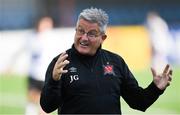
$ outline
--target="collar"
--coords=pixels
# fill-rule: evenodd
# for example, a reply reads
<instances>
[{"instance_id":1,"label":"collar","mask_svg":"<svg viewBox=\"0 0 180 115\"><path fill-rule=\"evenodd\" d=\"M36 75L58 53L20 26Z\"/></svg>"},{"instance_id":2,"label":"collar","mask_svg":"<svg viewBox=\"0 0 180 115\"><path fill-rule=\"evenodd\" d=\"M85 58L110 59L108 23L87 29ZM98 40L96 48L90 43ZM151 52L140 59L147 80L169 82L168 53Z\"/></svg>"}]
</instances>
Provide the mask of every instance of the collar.
<instances>
[{"instance_id":1,"label":"collar","mask_svg":"<svg viewBox=\"0 0 180 115\"><path fill-rule=\"evenodd\" d=\"M97 50L95 54L93 56L89 55L84 55L78 52L75 47L73 43L72 47L72 51L79 57L85 59L89 59L97 57L97 56L100 52L101 48L101 44L100 46Z\"/></svg>"}]
</instances>

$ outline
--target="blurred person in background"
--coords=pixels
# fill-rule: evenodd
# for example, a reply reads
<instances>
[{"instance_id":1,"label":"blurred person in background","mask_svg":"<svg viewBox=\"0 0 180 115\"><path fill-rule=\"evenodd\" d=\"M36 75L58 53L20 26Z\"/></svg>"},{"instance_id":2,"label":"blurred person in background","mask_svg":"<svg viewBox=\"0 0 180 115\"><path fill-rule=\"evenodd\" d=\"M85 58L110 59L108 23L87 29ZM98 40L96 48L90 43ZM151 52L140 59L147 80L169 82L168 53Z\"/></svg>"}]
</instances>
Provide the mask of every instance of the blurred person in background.
<instances>
[{"instance_id":1,"label":"blurred person in background","mask_svg":"<svg viewBox=\"0 0 180 115\"><path fill-rule=\"evenodd\" d=\"M176 64L180 65L180 30L176 35L176 50L177 48L176 53L176 61L177 63Z\"/></svg>"},{"instance_id":2,"label":"blurred person in background","mask_svg":"<svg viewBox=\"0 0 180 115\"><path fill-rule=\"evenodd\" d=\"M30 37L28 39L26 43L27 50L29 51L30 55L30 63L28 77L28 101L25 112L26 115L32 115L45 114L41 108L39 102L40 98L40 94L44 83L44 76L48 65L52 58L49 52L53 52L50 50L52 50L50 44L49 44L52 39L52 34L51 32L53 28L53 22L52 18L48 17L42 17L38 22L35 29L35 33Z\"/></svg>"},{"instance_id":3,"label":"blurred person in background","mask_svg":"<svg viewBox=\"0 0 180 115\"><path fill-rule=\"evenodd\" d=\"M63 114L67 113L74 114L80 113L87 114L121 114L121 110L120 99L121 95L131 108L139 110L144 111L156 101L170 83L172 74L172 71L169 65L165 67L163 72L157 73L155 69L151 68L152 72L153 80L148 87L144 89L138 85L137 81L129 69L128 66L122 57L116 54L101 48L103 41L107 38L106 33L106 29L108 22L108 15L102 9L92 8L84 9L80 14L78 18L76 28L76 32L74 38L74 43L71 48L60 54L52 60L47 70L45 79L45 83L43 89L41 93L40 103L43 110L48 113L58 109L58 114Z\"/></svg>"},{"instance_id":4,"label":"blurred person in background","mask_svg":"<svg viewBox=\"0 0 180 115\"><path fill-rule=\"evenodd\" d=\"M168 63L170 63L170 59L174 56L173 52L174 54L173 48L174 50L174 42L171 34L169 30L169 28L165 20L161 17L160 16L157 12L153 11L147 14L147 21L146 19L147 28L149 35L152 48L152 67L153 67L159 71L162 71L163 68L162 67L166 65Z\"/></svg>"},{"instance_id":5,"label":"blurred person in background","mask_svg":"<svg viewBox=\"0 0 180 115\"><path fill-rule=\"evenodd\" d=\"M8 71L8 73L12 71L13 67L23 53L26 53L28 58L28 62L27 79L27 88L28 86L27 95L27 102L25 110L25 115L37 115L42 114L40 115L46 114L41 108L39 102L40 98L40 94L44 83L44 76L46 72L47 67L52 59L56 54L53 54L53 52L58 52L54 51L53 40L53 35L52 31L54 26L52 18L47 16L43 16L45 17L42 17L37 21L36 26L32 33L26 37L24 42L17 52L15 52L10 61L8 65L7 73Z\"/></svg>"}]
</instances>

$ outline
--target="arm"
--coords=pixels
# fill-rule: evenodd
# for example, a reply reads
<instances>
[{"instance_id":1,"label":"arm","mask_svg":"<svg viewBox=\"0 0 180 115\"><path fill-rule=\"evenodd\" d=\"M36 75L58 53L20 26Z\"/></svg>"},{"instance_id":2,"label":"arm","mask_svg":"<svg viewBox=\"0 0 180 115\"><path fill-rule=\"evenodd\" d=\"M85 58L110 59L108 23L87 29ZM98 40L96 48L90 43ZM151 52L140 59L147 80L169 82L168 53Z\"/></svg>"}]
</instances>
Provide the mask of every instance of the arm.
<instances>
[{"instance_id":1,"label":"arm","mask_svg":"<svg viewBox=\"0 0 180 115\"><path fill-rule=\"evenodd\" d=\"M122 87L123 85L122 92L122 96L124 99L128 104L131 108L136 109L143 111L144 111L155 102L158 98L164 91L165 88L160 89L154 81L146 88L144 89L139 86L138 83L130 71L125 63L124 64L123 71L125 78L124 76L124 81ZM157 77L159 75L153 75Z\"/></svg>"},{"instance_id":2,"label":"arm","mask_svg":"<svg viewBox=\"0 0 180 115\"><path fill-rule=\"evenodd\" d=\"M47 70L46 75L45 82L41 95L40 100L40 104L42 108L45 112L49 113L57 109L62 103L62 93L61 89L62 85L62 81L61 78L62 74L67 72L67 70L63 70L64 66L70 62L64 59L68 58L67 57L67 54L65 57L65 53L62 53L60 56L55 58L50 64Z\"/></svg>"}]
</instances>

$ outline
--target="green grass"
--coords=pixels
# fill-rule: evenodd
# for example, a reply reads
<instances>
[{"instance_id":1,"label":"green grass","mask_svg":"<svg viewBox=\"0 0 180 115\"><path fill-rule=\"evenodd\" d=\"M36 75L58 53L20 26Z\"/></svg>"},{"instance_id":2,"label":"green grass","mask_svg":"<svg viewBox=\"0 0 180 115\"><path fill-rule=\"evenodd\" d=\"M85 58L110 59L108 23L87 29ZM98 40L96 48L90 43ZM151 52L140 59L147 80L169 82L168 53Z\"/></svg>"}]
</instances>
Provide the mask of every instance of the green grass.
<instances>
[{"instance_id":1,"label":"green grass","mask_svg":"<svg viewBox=\"0 0 180 115\"><path fill-rule=\"evenodd\" d=\"M0 75L0 114L24 114L26 103L27 85L26 81L26 77L15 75ZM159 99L144 113L145 112L140 112L132 109L128 107L128 106L123 100L122 103L122 112L125 114L159 114L180 114L180 94L179 90L180 78L180 67L179 69L176 67L173 72L173 79L171 84L166 90L163 95L161 95ZM134 74L136 78L138 81L139 85L145 88L152 80L152 77L150 69L146 69L146 70L138 72L134 72Z\"/></svg>"},{"instance_id":2,"label":"green grass","mask_svg":"<svg viewBox=\"0 0 180 115\"><path fill-rule=\"evenodd\" d=\"M26 77L22 77L14 75L1 75L0 78L0 114L24 114L25 107L26 103L26 96L27 88L26 81Z\"/></svg>"}]
</instances>

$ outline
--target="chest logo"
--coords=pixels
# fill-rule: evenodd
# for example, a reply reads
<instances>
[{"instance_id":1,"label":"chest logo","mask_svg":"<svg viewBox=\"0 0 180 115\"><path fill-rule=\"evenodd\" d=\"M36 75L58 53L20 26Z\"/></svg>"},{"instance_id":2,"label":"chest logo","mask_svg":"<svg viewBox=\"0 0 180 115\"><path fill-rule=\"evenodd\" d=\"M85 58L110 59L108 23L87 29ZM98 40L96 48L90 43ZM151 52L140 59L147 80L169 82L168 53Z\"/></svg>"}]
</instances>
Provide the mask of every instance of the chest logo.
<instances>
[{"instance_id":1,"label":"chest logo","mask_svg":"<svg viewBox=\"0 0 180 115\"><path fill-rule=\"evenodd\" d=\"M72 72L77 72L77 68L73 67L71 67L70 69L69 67L69 72L74 73Z\"/></svg>"},{"instance_id":2,"label":"chest logo","mask_svg":"<svg viewBox=\"0 0 180 115\"><path fill-rule=\"evenodd\" d=\"M106 64L108 65L104 65L103 67L104 71L104 75L114 75L115 76L114 70L114 66L112 65Z\"/></svg>"}]
</instances>

